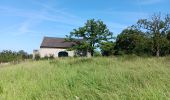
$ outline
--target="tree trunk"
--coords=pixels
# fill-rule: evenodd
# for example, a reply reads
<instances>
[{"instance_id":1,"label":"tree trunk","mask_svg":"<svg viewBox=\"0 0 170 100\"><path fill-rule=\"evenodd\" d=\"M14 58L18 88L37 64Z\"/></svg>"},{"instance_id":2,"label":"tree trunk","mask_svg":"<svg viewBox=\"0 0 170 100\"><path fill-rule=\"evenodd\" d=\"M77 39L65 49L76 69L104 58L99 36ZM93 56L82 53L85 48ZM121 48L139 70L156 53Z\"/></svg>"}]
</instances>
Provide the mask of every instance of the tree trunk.
<instances>
[{"instance_id":1,"label":"tree trunk","mask_svg":"<svg viewBox=\"0 0 170 100\"><path fill-rule=\"evenodd\" d=\"M94 54L94 50L91 50L91 55L93 58Z\"/></svg>"},{"instance_id":2,"label":"tree trunk","mask_svg":"<svg viewBox=\"0 0 170 100\"><path fill-rule=\"evenodd\" d=\"M160 55L159 45L158 47L157 45L156 52L156 56L159 57Z\"/></svg>"},{"instance_id":3,"label":"tree trunk","mask_svg":"<svg viewBox=\"0 0 170 100\"><path fill-rule=\"evenodd\" d=\"M91 50L90 50L92 58L94 55L94 44L93 40L90 44L91 46Z\"/></svg>"},{"instance_id":4,"label":"tree trunk","mask_svg":"<svg viewBox=\"0 0 170 100\"><path fill-rule=\"evenodd\" d=\"M155 34L156 39L155 37L156 52L156 57L159 57L160 55L160 34L158 30Z\"/></svg>"}]
</instances>

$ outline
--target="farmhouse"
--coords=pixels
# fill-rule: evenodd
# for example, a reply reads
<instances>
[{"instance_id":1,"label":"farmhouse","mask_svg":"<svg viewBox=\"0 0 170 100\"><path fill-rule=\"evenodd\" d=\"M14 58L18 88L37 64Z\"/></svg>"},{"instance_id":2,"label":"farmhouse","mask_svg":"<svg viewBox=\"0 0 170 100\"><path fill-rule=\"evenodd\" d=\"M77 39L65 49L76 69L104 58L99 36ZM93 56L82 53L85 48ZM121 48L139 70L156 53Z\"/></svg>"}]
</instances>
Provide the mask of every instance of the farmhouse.
<instances>
[{"instance_id":1,"label":"farmhouse","mask_svg":"<svg viewBox=\"0 0 170 100\"><path fill-rule=\"evenodd\" d=\"M44 37L39 50L34 50L33 53L33 59L37 53L38 54L39 54L41 58L45 57L49 57L52 56L56 58L59 57L68 57L79 56L83 56L90 57L90 53L86 51L81 52L79 51L74 50L70 51L66 50L69 48L73 46L73 45L77 45L73 42L71 42L65 41L65 38L61 38L49 37ZM80 41L80 42L84 40L80 39L76 39L76 41Z\"/></svg>"}]
</instances>

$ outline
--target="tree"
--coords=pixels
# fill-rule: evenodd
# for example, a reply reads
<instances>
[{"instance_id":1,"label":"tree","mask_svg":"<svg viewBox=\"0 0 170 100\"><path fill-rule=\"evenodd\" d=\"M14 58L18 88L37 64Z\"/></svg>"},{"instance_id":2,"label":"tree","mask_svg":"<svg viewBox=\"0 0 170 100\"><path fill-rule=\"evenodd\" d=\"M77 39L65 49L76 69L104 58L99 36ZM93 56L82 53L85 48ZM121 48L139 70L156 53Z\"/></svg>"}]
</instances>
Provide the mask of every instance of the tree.
<instances>
[{"instance_id":1,"label":"tree","mask_svg":"<svg viewBox=\"0 0 170 100\"><path fill-rule=\"evenodd\" d=\"M77 29L74 29L73 32L71 32L69 36L66 36L68 40L76 42L77 41L73 41L76 40L72 38L83 38L84 41L78 41L77 45L73 46L72 49L87 50L91 53L91 56L93 56L94 52L95 49L98 48L100 43L104 41L108 41L108 40L112 39L112 32L110 32L106 25L101 20L97 20L91 19L92 20L87 20L87 21L84 26Z\"/></svg>"},{"instance_id":2,"label":"tree","mask_svg":"<svg viewBox=\"0 0 170 100\"><path fill-rule=\"evenodd\" d=\"M22 50L21 50L18 52L13 51L9 50L2 50L4 51L0 52L0 63L3 62L14 62L18 61L16 62L21 61L25 59L29 59L32 58L32 55L30 55L26 52Z\"/></svg>"},{"instance_id":3,"label":"tree","mask_svg":"<svg viewBox=\"0 0 170 100\"><path fill-rule=\"evenodd\" d=\"M167 54L170 54L170 29L167 33L167 39L169 43L168 44L169 53Z\"/></svg>"},{"instance_id":4,"label":"tree","mask_svg":"<svg viewBox=\"0 0 170 100\"><path fill-rule=\"evenodd\" d=\"M10 50L2 50L4 51L0 52L0 62L8 62L15 61L19 60L20 57L16 54L18 53Z\"/></svg>"},{"instance_id":5,"label":"tree","mask_svg":"<svg viewBox=\"0 0 170 100\"><path fill-rule=\"evenodd\" d=\"M98 57L102 56L100 52L101 51L95 50L94 53L94 57Z\"/></svg>"},{"instance_id":6,"label":"tree","mask_svg":"<svg viewBox=\"0 0 170 100\"><path fill-rule=\"evenodd\" d=\"M167 40L169 40L170 42L170 29L167 33Z\"/></svg>"},{"instance_id":7,"label":"tree","mask_svg":"<svg viewBox=\"0 0 170 100\"><path fill-rule=\"evenodd\" d=\"M19 54L22 58L23 59L28 59L29 58L28 55L29 57L28 53L23 50L19 50L21 51L18 51L18 56Z\"/></svg>"},{"instance_id":8,"label":"tree","mask_svg":"<svg viewBox=\"0 0 170 100\"><path fill-rule=\"evenodd\" d=\"M129 28L124 30L117 36L116 42L115 49L114 47L115 53L116 55L127 54L135 54L139 55L150 51L149 50L147 47L150 47L146 45L149 43L147 43L148 41L143 32L140 31L135 29Z\"/></svg>"},{"instance_id":9,"label":"tree","mask_svg":"<svg viewBox=\"0 0 170 100\"><path fill-rule=\"evenodd\" d=\"M151 18L151 20L146 19L142 19L138 20L137 25L139 28L147 33L150 33L148 34L152 37L153 43L153 47L154 47L153 51L158 58L160 55L161 45L163 45L164 44L162 39L164 39L165 34L166 34L170 27L170 16L168 15L166 15L162 20L161 15L162 14L154 14Z\"/></svg>"},{"instance_id":10,"label":"tree","mask_svg":"<svg viewBox=\"0 0 170 100\"><path fill-rule=\"evenodd\" d=\"M115 43L111 41L107 42L102 42L100 45L101 54L104 56L109 56L114 54L114 49Z\"/></svg>"}]
</instances>

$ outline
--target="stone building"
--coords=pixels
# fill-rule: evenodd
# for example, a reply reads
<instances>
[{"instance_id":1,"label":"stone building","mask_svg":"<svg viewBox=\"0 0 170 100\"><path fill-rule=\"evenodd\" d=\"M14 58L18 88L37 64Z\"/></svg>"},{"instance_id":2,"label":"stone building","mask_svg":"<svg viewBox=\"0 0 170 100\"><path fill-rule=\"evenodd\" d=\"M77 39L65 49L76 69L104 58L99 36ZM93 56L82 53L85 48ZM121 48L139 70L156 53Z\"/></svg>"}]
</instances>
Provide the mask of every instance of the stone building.
<instances>
[{"instance_id":1,"label":"stone building","mask_svg":"<svg viewBox=\"0 0 170 100\"><path fill-rule=\"evenodd\" d=\"M61 38L49 37L44 37L39 50L34 50L33 53L33 57L34 59L36 54L37 55L38 53L41 58L45 57L49 57L52 56L56 58L59 57L73 57L77 55L77 56L79 55L83 56L90 57L90 53L86 51L87 52L82 52L79 54L74 50L70 51L66 50L74 45L77 45L73 42L71 42L65 41L65 38ZM76 39L76 41L80 41L80 42L84 40L80 39Z\"/></svg>"}]
</instances>

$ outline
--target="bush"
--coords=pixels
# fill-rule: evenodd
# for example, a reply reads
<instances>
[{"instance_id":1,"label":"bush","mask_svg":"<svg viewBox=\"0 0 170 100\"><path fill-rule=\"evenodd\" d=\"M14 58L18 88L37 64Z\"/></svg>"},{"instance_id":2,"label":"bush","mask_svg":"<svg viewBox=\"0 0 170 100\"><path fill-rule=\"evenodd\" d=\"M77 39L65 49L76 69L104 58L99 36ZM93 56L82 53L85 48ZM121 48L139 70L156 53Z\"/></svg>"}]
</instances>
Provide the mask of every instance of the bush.
<instances>
[{"instance_id":1,"label":"bush","mask_svg":"<svg viewBox=\"0 0 170 100\"><path fill-rule=\"evenodd\" d=\"M98 57L102 56L100 52L96 50L95 49L94 56L94 57Z\"/></svg>"},{"instance_id":2,"label":"bush","mask_svg":"<svg viewBox=\"0 0 170 100\"><path fill-rule=\"evenodd\" d=\"M40 55L39 54L35 54L34 60L40 60Z\"/></svg>"},{"instance_id":3,"label":"bush","mask_svg":"<svg viewBox=\"0 0 170 100\"><path fill-rule=\"evenodd\" d=\"M39 59L44 60L50 60L54 59L54 55L50 54L52 55L47 56L47 55L44 57Z\"/></svg>"},{"instance_id":4,"label":"bush","mask_svg":"<svg viewBox=\"0 0 170 100\"><path fill-rule=\"evenodd\" d=\"M31 59L32 57L32 55L30 55L24 51L22 50L21 50L18 52L13 51L9 50L2 50L4 51L0 52L0 63L11 62L16 62L21 61L27 59Z\"/></svg>"},{"instance_id":5,"label":"bush","mask_svg":"<svg viewBox=\"0 0 170 100\"><path fill-rule=\"evenodd\" d=\"M16 53L18 52L14 52L10 50L5 50L1 52L0 53L0 61L1 63L6 62L19 61L17 60L21 59L21 56Z\"/></svg>"},{"instance_id":6,"label":"bush","mask_svg":"<svg viewBox=\"0 0 170 100\"><path fill-rule=\"evenodd\" d=\"M101 52L102 56L110 56L114 54L114 51L115 43L111 41L107 42L102 42L100 45Z\"/></svg>"},{"instance_id":7,"label":"bush","mask_svg":"<svg viewBox=\"0 0 170 100\"><path fill-rule=\"evenodd\" d=\"M54 55L50 55L49 58L50 59L54 59Z\"/></svg>"}]
</instances>

